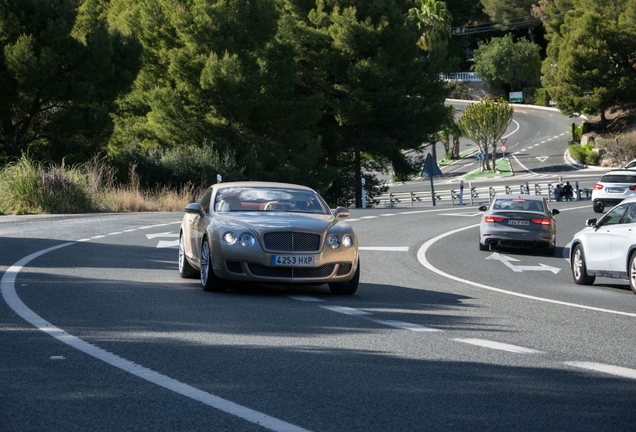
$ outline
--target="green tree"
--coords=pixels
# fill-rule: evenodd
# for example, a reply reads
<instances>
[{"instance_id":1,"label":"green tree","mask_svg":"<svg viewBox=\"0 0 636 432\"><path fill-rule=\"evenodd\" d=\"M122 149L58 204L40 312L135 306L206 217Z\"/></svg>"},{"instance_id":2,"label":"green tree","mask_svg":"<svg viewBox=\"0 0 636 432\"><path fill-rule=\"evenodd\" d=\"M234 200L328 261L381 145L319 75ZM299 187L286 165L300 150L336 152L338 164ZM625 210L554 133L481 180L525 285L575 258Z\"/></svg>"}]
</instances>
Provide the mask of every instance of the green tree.
<instances>
[{"instance_id":1,"label":"green tree","mask_svg":"<svg viewBox=\"0 0 636 432\"><path fill-rule=\"evenodd\" d=\"M316 167L324 157L316 127L324 101L321 94L304 91L299 84L298 70L292 46L278 38L281 19L280 1L272 0L216 0L113 0L115 13L110 16L112 20L138 37L144 47L143 66L132 92L120 105L116 118L117 126L110 144L110 157L125 161L131 153L148 154L153 148L168 149L179 146L200 146L212 144L222 156L236 155L236 163L248 179L283 180L302 183L316 187L329 182L329 176ZM227 181L232 179L229 173L222 173Z\"/></svg>"},{"instance_id":2,"label":"green tree","mask_svg":"<svg viewBox=\"0 0 636 432\"><path fill-rule=\"evenodd\" d=\"M444 123L442 123L440 131L438 133L439 140L441 141L444 148L446 159L459 159L459 149L460 139L463 135L461 130L456 122L454 113L455 109L452 105L446 105L446 115Z\"/></svg>"},{"instance_id":3,"label":"green tree","mask_svg":"<svg viewBox=\"0 0 636 432\"><path fill-rule=\"evenodd\" d=\"M366 160L373 160L375 169L392 169L398 178L405 178L421 169L421 161L407 159L402 150L417 149L437 130L444 116L444 90L439 81L439 71L434 63L420 55L421 51L416 44L422 34L410 1L379 0L351 1L319 1L308 13L298 4L287 3L295 18L287 33L295 44L304 83L309 83L308 91L324 94L325 107L318 124L325 154L330 158L328 165L341 173L354 173L349 183L335 182L327 192L332 201L355 193L355 202L358 207L361 203L360 184Z\"/></svg>"},{"instance_id":4,"label":"green tree","mask_svg":"<svg viewBox=\"0 0 636 432\"><path fill-rule=\"evenodd\" d=\"M108 26L104 16L108 3L104 0L10 0L0 2L0 125L0 154L14 156L27 151L34 157L58 160L72 154L77 161L83 161L92 153L100 150L107 140L113 127L109 113L117 96L129 89L139 66L140 48L134 39L128 38Z\"/></svg>"},{"instance_id":5,"label":"green tree","mask_svg":"<svg viewBox=\"0 0 636 432\"><path fill-rule=\"evenodd\" d=\"M636 45L634 21L635 0L607 0L599 1L583 0L565 14L564 23L551 36L542 70L544 74L544 85L564 113L580 112L591 115L599 114L604 128L606 124L606 111L610 109L633 106L636 95L636 65L635 61ZM543 18L547 20L551 17L547 15Z\"/></svg>"},{"instance_id":6,"label":"green tree","mask_svg":"<svg viewBox=\"0 0 636 432\"><path fill-rule=\"evenodd\" d=\"M502 29L508 29L517 27L528 28L530 40L534 42L534 33L533 29L539 24L532 14L533 6L536 6L538 0L481 0L485 13L490 17L493 22L497 23L498 27Z\"/></svg>"},{"instance_id":7,"label":"green tree","mask_svg":"<svg viewBox=\"0 0 636 432\"><path fill-rule=\"evenodd\" d=\"M482 80L498 88L509 87L513 90L520 90L525 85L539 85L541 70L541 59L539 46L524 39L515 42L512 35L508 34L500 38L493 38L488 42L480 42L474 53L474 69Z\"/></svg>"},{"instance_id":8,"label":"green tree","mask_svg":"<svg viewBox=\"0 0 636 432\"><path fill-rule=\"evenodd\" d=\"M513 119L514 108L503 99L497 100L490 98L486 98L480 102L475 104L469 104L460 117L458 125L464 136L474 141L477 145L481 153L486 155L491 154L491 160L487 157L482 160L482 170L493 171L496 169L496 159L497 147L507 128Z\"/></svg>"}]
</instances>

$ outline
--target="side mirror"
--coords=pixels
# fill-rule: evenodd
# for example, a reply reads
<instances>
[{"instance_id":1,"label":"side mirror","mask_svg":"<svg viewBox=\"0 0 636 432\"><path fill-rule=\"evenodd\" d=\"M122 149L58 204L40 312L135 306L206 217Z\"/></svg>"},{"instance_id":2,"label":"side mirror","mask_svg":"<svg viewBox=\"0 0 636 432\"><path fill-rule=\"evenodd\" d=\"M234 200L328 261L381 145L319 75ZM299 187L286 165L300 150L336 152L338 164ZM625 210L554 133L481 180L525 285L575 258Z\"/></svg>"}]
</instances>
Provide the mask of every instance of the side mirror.
<instances>
[{"instance_id":1,"label":"side mirror","mask_svg":"<svg viewBox=\"0 0 636 432\"><path fill-rule=\"evenodd\" d=\"M349 217L350 213L350 210L344 207L339 206L333 212L334 216L338 219L343 219Z\"/></svg>"},{"instance_id":2,"label":"side mirror","mask_svg":"<svg viewBox=\"0 0 636 432\"><path fill-rule=\"evenodd\" d=\"M587 227L596 227L597 219L595 218L590 218L592 219L587 219L585 223Z\"/></svg>"},{"instance_id":3,"label":"side mirror","mask_svg":"<svg viewBox=\"0 0 636 432\"><path fill-rule=\"evenodd\" d=\"M560 214L560 211L557 209L552 209L552 215L556 215Z\"/></svg>"},{"instance_id":4,"label":"side mirror","mask_svg":"<svg viewBox=\"0 0 636 432\"><path fill-rule=\"evenodd\" d=\"M488 209L488 207L484 205L483 205L479 207L478 210L484 212L482 211L487 211Z\"/></svg>"},{"instance_id":5,"label":"side mirror","mask_svg":"<svg viewBox=\"0 0 636 432\"><path fill-rule=\"evenodd\" d=\"M199 216L203 216L203 211L199 203L195 202L196 203L191 203L187 205L186 204L185 211L187 213L194 214L198 214Z\"/></svg>"}]
</instances>

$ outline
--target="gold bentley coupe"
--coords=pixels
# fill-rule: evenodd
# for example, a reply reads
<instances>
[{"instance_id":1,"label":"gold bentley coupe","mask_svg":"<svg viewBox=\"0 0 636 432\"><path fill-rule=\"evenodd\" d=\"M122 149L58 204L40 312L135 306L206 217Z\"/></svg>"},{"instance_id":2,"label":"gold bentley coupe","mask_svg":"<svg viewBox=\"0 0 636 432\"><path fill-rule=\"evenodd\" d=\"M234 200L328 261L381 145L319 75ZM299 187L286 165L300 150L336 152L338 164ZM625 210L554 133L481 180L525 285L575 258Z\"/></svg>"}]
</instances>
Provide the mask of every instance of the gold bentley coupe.
<instances>
[{"instance_id":1,"label":"gold bentley coupe","mask_svg":"<svg viewBox=\"0 0 636 432\"><path fill-rule=\"evenodd\" d=\"M360 269L357 239L351 227L343 221L350 213L348 209L340 207L332 211L320 195L310 188L291 184L263 182L231 182L216 184L208 188L197 203L187 204L180 229L179 250L179 273L182 278L199 277L205 291L221 291L233 284L251 282L273 284L317 285L328 284L331 293L350 295L355 293L359 285Z\"/></svg>"}]
</instances>

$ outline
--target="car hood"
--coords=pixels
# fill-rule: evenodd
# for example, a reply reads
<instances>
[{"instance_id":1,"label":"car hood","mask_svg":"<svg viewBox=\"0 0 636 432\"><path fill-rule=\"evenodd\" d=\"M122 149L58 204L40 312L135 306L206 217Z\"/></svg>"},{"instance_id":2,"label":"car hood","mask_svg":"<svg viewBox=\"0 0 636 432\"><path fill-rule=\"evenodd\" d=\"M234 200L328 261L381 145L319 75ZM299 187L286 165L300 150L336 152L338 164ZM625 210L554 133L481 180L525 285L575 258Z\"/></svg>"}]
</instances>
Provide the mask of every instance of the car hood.
<instances>
[{"instance_id":1,"label":"car hood","mask_svg":"<svg viewBox=\"0 0 636 432\"><path fill-rule=\"evenodd\" d=\"M326 231L332 226L340 221L331 215L302 213L283 213L273 212L269 213L257 212L235 212L230 215L218 217L219 222L226 221L224 222L239 224L255 231L260 232L283 230L292 230L322 233Z\"/></svg>"}]
</instances>

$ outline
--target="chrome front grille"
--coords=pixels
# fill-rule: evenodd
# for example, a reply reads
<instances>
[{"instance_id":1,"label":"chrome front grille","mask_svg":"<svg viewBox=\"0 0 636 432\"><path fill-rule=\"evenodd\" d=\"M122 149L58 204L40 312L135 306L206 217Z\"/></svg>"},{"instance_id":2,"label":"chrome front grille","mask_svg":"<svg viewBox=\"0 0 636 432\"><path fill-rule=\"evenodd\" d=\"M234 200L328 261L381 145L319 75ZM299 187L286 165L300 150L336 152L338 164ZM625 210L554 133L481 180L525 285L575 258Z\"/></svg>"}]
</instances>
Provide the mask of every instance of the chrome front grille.
<instances>
[{"instance_id":1,"label":"chrome front grille","mask_svg":"<svg viewBox=\"0 0 636 432\"><path fill-rule=\"evenodd\" d=\"M272 267L264 266L259 264L249 263L248 268L253 275L261 277L282 278L287 278L291 279L296 278L322 278L330 276L333 272L336 264L326 264L319 267Z\"/></svg>"},{"instance_id":2,"label":"chrome front grille","mask_svg":"<svg viewBox=\"0 0 636 432\"><path fill-rule=\"evenodd\" d=\"M265 249L271 251L294 252L315 252L320 250L320 240L321 236L319 234L300 232L284 231L286 232L269 232L264 234L263 237Z\"/></svg>"}]
</instances>

